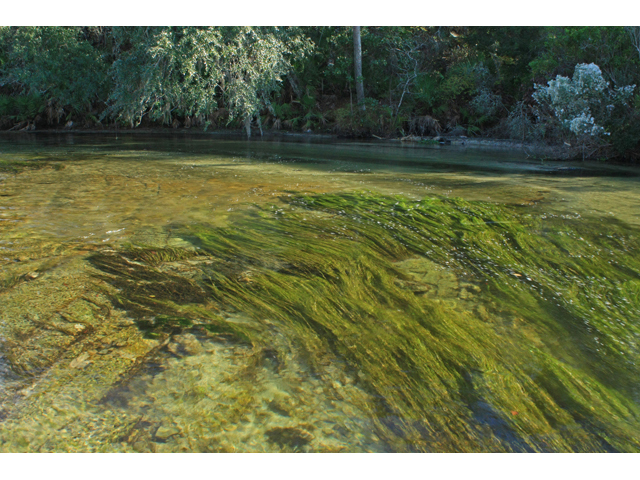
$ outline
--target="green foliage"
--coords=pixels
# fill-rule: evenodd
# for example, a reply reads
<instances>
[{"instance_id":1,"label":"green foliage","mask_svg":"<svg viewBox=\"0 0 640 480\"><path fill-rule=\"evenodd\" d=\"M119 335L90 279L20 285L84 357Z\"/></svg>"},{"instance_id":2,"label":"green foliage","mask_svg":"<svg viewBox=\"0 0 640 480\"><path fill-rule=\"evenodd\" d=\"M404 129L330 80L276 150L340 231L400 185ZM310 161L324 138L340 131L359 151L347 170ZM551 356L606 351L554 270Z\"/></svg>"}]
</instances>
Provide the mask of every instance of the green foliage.
<instances>
[{"instance_id":1,"label":"green foliage","mask_svg":"<svg viewBox=\"0 0 640 480\"><path fill-rule=\"evenodd\" d=\"M548 78L559 74L566 76L572 73L575 65L582 63L596 63L617 86L636 82L640 71L640 61L629 36L622 27L547 27L543 36L544 40L544 46L536 58L531 60L530 64L534 78Z\"/></svg>"},{"instance_id":2,"label":"green foliage","mask_svg":"<svg viewBox=\"0 0 640 480\"><path fill-rule=\"evenodd\" d=\"M474 78L475 69L475 65L471 63L465 63L456 65L449 69L445 77L440 85L440 95L443 101L452 101L463 95L469 96L476 89L476 82Z\"/></svg>"},{"instance_id":3,"label":"green foliage","mask_svg":"<svg viewBox=\"0 0 640 480\"><path fill-rule=\"evenodd\" d=\"M35 92L33 93L16 96L0 95L0 116L7 116L19 122L29 120L33 120L36 116L44 111L45 107L45 103L40 93Z\"/></svg>"},{"instance_id":4,"label":"green foliage","mask_svg":"<svg viewBox=\"0 0 640 480\"><path fill-rule=\"evenodd\" d=\"M277 90L283 75L289 71L291 57L304 56L308 48L304 39L294 31L282 32L275 28L228 27L224 28L168 27L136 28L115 29L114 33L120 52L112 67L115 87L110 99L112 103L105 114L112 114L132 125L139 125L146 114L152 120L170 124L175 111L182 117L205 116L214 113L220 101L225 104L231 119L238 117L242 119L256 115L260 109L269 104L270 95Z\"/></svg>"},{"instance_id":5,"label":"green foliage","mask_svg":"<svg viewBox=\"0 0 640 480\"><path fill-rule=\"evenodd\" d=\"M357 106L352 107L346 107L336 110L336 127L339 132L358 137L362 136L395 134L400 125L399 120L394 114L390 107L380 104L375 99L365 98L365 111L358 110Z\"/></svg>"},{"instance_id":6,"label":"green foliage","mask_svg":"<svg viewBox=\"0 0 640 480\"><path fill-rule=\"evenodd\" d=\"M563 141L562 133L549 122L533 122L534 84L544 84L558 75L570 77L576 64L596 64L613 88L640 83L640 63L632 29L620 27L361 27L365 97L369 98L371 111L358 118L351 105L355 96L352 28L345 27L1 27L0 32L0 113L0 128L11 128L24 121L50 127L72 119L77 126L116 122L126 127L161 125L210 128L267 128L312 131L324 130L350 135L402 135L416 118L433 118L445 133L461 132L523 138L522 132L530 131L528 138L552 142ZM623 107L615 106L607 120L597 124L611 134L608 150L635 159L634 120L640 108L639 98Z\"/></svg>"},{"instance_id":7,"label":"green foliage","mask_svg":"<svg viewBox=\"0 0 640 480\"><path fill-rule=\"evenodd\" d=\"M84 113L90 110L93 102L105 98L110 85L106 73L107 65L99 51L82 39L80 27L0 27L0 47L4 61L0 69L0 84L9 87L17 94L38 95L75 112ZM28 105L21 115L26 116L30 113Z\"/></svg>"},{"instance_id":8,"label":"green foliage","mask_svg":"<svg viewBox=\"0 0 640 480\"><path fill-rule=\"evenodd\" d=\"M466 37L467 43L475 45L480 59L485 63L491 75L495 76L497 84L502 92L508 95L520 97L529 89L529 85L533 79L530 63L538 59L544 45L546 30L542 27L470 27Z\"/></svg>"},{"instance_id":9,"label":"green foliage","mask_svg":"<svg viewBox=\"0 0 640 480\"><path fill-rule=\"evenodd\" d=\"M444 77L442 75L430 74L422 74L417 77L415 84L415 90L414 97L417 102L424 104L424 105L428 111L441 114L446 110L446 106L439 103L440 97L440 86Z\"/></svg>"},{"instance_id":10,"label":"green foliage","mask_svg":"<svg viewBox=\"0 0 640 480\"><path fill-rule=\"evenodd\" d=\"M118 52L110 70L114 83L114 88L110 96L110 105L102 116L112 115L131 126L140 124L144 115L167 124L171 124L173 111L180 108L183 115L198 114L212 103L211 109L216 108L215 100L207 88L213 88L217 81L217 73L215 69L215 49L216 35L196 35L194 40L173 29L156 27L144 28L123 27L114 29L114 36Z\"/></svg>"},{"instance_id":11,"label":"green foliage","mask_svg":"<svg viewBox=\"0 0 640 480\"><path fill-rule=\"evenodd\" d=\"M610 141L616 153L622 158L629 160L636 161L640 160L640 112L637 108L633 110L626 108L618 108L623 111L614 112L608 124L611 132Z\"/></svg>"}]
</instances>

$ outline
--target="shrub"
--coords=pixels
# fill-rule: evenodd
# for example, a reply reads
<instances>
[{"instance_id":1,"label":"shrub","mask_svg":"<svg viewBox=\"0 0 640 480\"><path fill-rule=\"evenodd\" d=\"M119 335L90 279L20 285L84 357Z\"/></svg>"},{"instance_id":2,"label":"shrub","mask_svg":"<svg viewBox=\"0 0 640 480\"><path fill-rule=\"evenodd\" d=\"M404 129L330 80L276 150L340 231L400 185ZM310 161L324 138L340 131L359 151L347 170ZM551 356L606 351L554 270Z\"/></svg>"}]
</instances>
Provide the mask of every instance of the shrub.
<instances>
[{"instance_id":1,"label":"shrub","mask_svg":"<svg viewBox=\"0 0 640 480\"><path fill-rule=\"evenodd\" d=\"M401 120L400 117L394 117L392 109L371 98L366 98L365 101L366 110L362 111L354 105L353 109L347 107L336 110L335 114L336 120L336 130L340 133L360 137L372 136L372 134L383 135L391 132L395 133Z\"/></svg>"},{"instance_id":2,"label":"shrub","mask_svg":"<svg viewBox=\"0 0 640 480\"><path fill-rule=\"evenodd\" d=\"M494 130L501 136L511 139L523 141L538 141L542 139L545 133L543 124L535 122L535 115L530 106L523 102L518 102L513 107L506 118L503 118Z\"/></svg>"},{"instance_id":3,"label":"shrub","mask_svg":"<svg viewBox=\"0 0 640 480\"><path fill-rule=\"evenodd\" d=\"M618 107L627 105L632 96L635 85L609 89L609 83L603 77L599 67L593 63L576 65L572 79L558 75L555 80L550 80L547 87L535 84L536 92L532 95L540 106L559 121L562 128L581 139L594 138L609 134L604 125L609 121L614 110Z\"/></svg>"}]
</instances>

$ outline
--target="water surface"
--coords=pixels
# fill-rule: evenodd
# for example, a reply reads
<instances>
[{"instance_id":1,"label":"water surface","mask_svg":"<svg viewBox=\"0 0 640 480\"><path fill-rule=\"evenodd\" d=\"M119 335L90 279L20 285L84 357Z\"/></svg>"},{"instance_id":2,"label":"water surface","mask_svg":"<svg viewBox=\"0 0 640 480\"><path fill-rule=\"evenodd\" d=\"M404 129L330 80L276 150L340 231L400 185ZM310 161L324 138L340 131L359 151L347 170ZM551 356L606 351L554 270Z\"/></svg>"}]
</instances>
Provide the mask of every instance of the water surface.
<instances>
[{"instance_id":1,"label":"water surface","mask_svg":"<svg viewBox=\"0 0 640 480\"><path fill-rule=\"evenodd\" d=\"M278 451L362 452L403 451L640 451L640 388L637 384L640 330L639 182L636 169L533 161L517 152L406 146L382 142L256 141L200 136L38 136L0 137L0 450L5 451L273 452Z\"/></svg>"}]
</instances>

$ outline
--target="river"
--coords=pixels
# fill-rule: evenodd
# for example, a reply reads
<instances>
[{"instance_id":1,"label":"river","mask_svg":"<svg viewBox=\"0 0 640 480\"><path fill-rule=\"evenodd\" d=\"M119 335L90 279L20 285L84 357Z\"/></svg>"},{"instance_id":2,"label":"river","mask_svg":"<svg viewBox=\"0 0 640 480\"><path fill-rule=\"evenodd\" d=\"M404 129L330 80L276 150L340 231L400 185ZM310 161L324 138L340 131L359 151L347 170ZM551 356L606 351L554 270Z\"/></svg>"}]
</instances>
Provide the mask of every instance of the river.
<instances>
[{"instance_id":1,"label":"river","mask_svg":"<svg viewBox=\"0 0 640 480\"><path fill-rule=\"evenodd\" d=\"M575 452L640 451L640 242L640 170L598 164L541 162L512 151L297 138L264 140L198 135L37 135L0 136L0 451L147 452Z\"/></svg>"}]
</instances>

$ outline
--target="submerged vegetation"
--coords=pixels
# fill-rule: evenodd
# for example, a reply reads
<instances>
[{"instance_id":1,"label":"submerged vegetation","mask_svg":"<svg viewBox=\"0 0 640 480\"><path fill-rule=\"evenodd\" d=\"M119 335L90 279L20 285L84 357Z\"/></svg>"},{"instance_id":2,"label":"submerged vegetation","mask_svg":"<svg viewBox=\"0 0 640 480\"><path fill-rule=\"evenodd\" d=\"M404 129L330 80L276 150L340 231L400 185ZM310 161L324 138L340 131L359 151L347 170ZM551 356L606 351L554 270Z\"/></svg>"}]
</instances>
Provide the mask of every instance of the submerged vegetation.
<instances>
[{"instance_id":1,"label":"submerged vegetation","mask_svg":"<svg viewBox=\"0 0 640 480\"><path fill-rule=\"evenodd\" d=\"M342 389L349 385L365 392L350 400L372 423L379 449L397 451L639 451L640 408L636 402L640 332L637 324L640 264L629 252L637 250L638 237L614 220L593 233L588 221L534 218L522 208L435 197L417 201L368 193L349 194L300 195L235 216L227 228L185 224L176 231L194 246L188 250L139 247L95 253L90 260L116 292L109 295L113 304L126 310L144 333L156 338L205 332L223 342L247 349L246 367L280 369L299 361L340 399ZM308 427L274 427L264 435L284 448L318 448ZM269 407L281 413L289 410L276 402Z\"/></svg>"},{"instance_id":2,"label":"submerged vegetation","mask_svg":"<svg viewBox=\"0 0 640 480\"><path fill-rule=\"evenodd\" d=\"M584 203L585 187L602 194L602 179L527 177L527 183L504 177L417 171L404 166L399 174L385 166L347 161L342 148L310 151L278 145L278 154L262 142L246 161L229 153L233 143L203 143L204 155L196 149L174 156L138 148L106 154L90 138L87 149L74 145L33 154L22 145L2 159L25 170L4 170L0 175L0 451L246 452L433 451L640 451L639 356L640 265L636 211L620 207L619 197L637 202L634 179L606 178L606 194ZM616 201L615 214L605 215L607 201ZM469 199L446 197L451 188ZM54 167L31 171L29 164Z\"/></svg>"},{"instance_id":3,"label":"submerged vegetation","mask_svg":"<svg viewBox=\"0 0 640 480\"><path fill-rule=\"evenodd\" d=\"M37 170L48 167L57 170L62 170L64 167L63 163L38 160L39 161L28 161L8 159L0 159L0 173L11 173L15 174L25 170Z\"/></svg>"},{"instance_id":4,"label":"submerged vegetation","mask_svg":"<svg viewBox=\"0 0 640 480\"><path fill-rule=\"evenodd\" d=\"M243 129L249 134L266 129L336 133L351 136L399 136L478 135L550 144L561 147L558 157L637 160L640 152L640 94L635 86L640 84L639 27L358 27L359 58L354 58L354 29L346 27L0 27L0 130L128 128L162 126L178 129ZM583 82L573 73L584 71L597 72L598 81ZM543 94L555 88L554 100Z\"/></svg>"}]
</instances>

